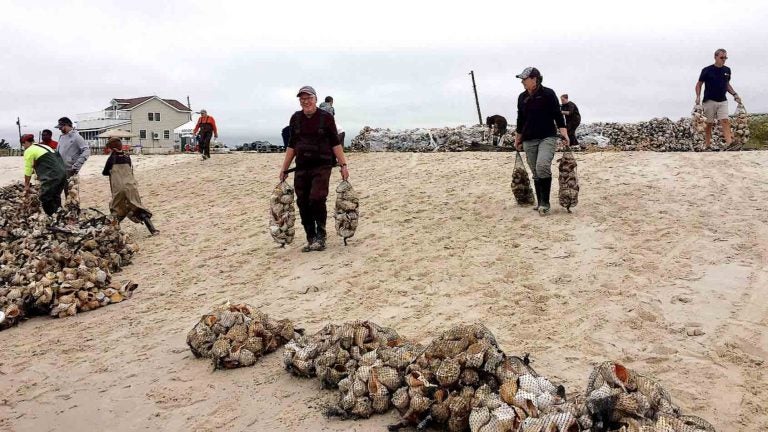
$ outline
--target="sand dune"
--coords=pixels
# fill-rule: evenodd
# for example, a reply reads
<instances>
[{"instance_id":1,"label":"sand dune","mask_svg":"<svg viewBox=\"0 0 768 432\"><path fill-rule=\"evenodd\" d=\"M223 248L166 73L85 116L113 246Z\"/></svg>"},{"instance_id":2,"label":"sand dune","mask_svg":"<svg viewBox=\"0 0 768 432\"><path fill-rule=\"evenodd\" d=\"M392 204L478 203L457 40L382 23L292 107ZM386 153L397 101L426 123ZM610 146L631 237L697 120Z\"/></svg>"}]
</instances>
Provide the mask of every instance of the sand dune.
<instances>
[{"instance_id":1,"label":"sand dune","mask_svg":"<svg viewBox=\"0 0 768 432\"><path fill-rule=\"evenodd\" d=\"M580 202L571 215L558 207L546 219L514 203L509 185L515 155L478 153L418 154L350 154L351 182L361 194L361 224L346 248L333 236L325 253L301 253L302 236L284 250L274 245L268 233L268 201L282 154L215 155L205 163L190 155L137 158L137 175L144 202L154 213L160 237L148 237L144 227L126 221L123 228L139 238L140 252L119 277L140 283L132 300L65 319L34 318L0 334L0 429L19 431L72 430L380 430L397 419L394 412L365 421L345 422L323 417L322 408L335 394L320 390L316 381L296 379L282 370L279 353L268 356L250 368L211 372L210 362L194 359L185 344L185 334L214 303L228 299L250 303L278 318L290 318L312 333L326 322L365 318L396 328L400 333L425 342L453 323L484 321L508 354L531 353L537 371L565 384L569 391L583 390L591 365L612 358L659 379L685 411L706 418L721 431L768 431L766 362L768 358L768 212L768 152L720 153L623 153L577 154L581 184ZM83 204L107 210L110 185L100 174L104 160L102 155L88 160L81 185ZM1 158L0 180L20 178L20 158ZM337 169L330 181L340 181ZM689 337L698 328L705 334Z\"/></svg>"}]
</instances>

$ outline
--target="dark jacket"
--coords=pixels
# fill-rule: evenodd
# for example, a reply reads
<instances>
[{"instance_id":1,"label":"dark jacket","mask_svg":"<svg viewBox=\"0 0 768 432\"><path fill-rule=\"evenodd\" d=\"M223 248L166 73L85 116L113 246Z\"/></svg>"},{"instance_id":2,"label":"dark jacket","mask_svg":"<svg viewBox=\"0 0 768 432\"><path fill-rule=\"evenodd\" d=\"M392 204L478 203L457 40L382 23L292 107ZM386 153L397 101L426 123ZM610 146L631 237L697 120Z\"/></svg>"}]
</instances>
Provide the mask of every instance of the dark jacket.
<instances>
[{"instance_id":1,"label":"dark jacket","mask_svg":"<svg viewBox=\"0 0 768 432\"><path fill-rule=\"evenodd\" d=\"M570 101L567 103L561 105L561 111L567 111L571 113L565 116L566 124L568 128L574 128L579 126L581 121L581 117L578 108L575 103Z\"/></svg>"},{"instance_id":2,"label":"dark jacket","mask_svg":"<svg viewBox=\"0 0 768 432\"><path fill-rule=\"evenodd\" d=\"M333 115L318 108L312 117L308 117L301 111L295 112L290 120L290 136L288 146L296 151L296 166L301 169L325 166L332 167L335 163L335 156L332 148L340 144L338 134Z\"/></svg>"},{"instance_id":3,"label":"dark jacket","mask_svg":"<svg viewBox=\"0 0 768 432\"><path fill-rule=\"evenodd\" d=\"M531 96L527 91L522 92L518 98L518 112L516 130L521 135L523 141L536 139L540 139L557 136L557 128L565 128L565 121L560 109L560 105L559 100L555 93L552 89L539 85Z\"/></svg>"}]
</instances>

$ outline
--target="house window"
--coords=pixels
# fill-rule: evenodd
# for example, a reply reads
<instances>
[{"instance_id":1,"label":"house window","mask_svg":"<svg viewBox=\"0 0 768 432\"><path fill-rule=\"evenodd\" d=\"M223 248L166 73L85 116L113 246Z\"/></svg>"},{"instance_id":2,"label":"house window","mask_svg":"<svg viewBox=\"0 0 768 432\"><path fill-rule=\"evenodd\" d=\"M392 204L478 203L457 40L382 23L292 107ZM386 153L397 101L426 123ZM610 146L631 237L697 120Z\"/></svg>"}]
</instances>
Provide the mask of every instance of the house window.
<instances>
[{"instance_id":1,"label":"house window","mask_svg":"<svg viewBox=\"0 0 768 432\"><path fill-rule=\"evenodd\" d=\"M168 139L170 139L170 130L164 130L163 138L167 140Z\"/></svg>"},{"instance_id":2,"label":"house window","mask_svg":"<svg viewBox=\"0 0 768 432\"><path fill-rule=\"evenodd\" d=\"M139 137L141 139L146 139L147 137L147 131L145 130L140 130Z\"/></svg>"},{"instance_id":3,"label":"house window","mask_svg":"<svg viewBox=\"0 0 768 432\"><path fill-rule=\"evenodd\" d=\"M154 113L150 112L148 114L148 121L153 121L154 119Z\"/></svg>"},{"instance_id":4,"label":"house window","mask_svg":"<svg viewBox=\"0 0 768 432\"><path fill-rule=\"evenodd\" d=\"M160 121L160 114L161 113L158 112L154 113L155 121Z\"/></svg>"}]
</instances>

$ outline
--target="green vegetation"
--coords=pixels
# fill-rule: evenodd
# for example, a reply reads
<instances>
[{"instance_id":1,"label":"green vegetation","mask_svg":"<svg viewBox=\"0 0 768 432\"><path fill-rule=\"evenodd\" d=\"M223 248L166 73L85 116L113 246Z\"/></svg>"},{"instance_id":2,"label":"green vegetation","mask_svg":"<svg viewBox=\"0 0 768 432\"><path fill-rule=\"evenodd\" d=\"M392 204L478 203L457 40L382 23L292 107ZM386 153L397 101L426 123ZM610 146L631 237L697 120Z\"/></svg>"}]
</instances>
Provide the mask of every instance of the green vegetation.
<instances>
[{"instance_id":1,"label":"green vegetation","mask_svg":"<svg viewBox=\"0 0 768 432\"><path fill-rule=\"evenodd\" d=\"M753 149L768 150L768 114L760 114L756 115L750 116L749 120L750 138L748 142L744 147L744 149Z\"/></svg>"}]
</instances>

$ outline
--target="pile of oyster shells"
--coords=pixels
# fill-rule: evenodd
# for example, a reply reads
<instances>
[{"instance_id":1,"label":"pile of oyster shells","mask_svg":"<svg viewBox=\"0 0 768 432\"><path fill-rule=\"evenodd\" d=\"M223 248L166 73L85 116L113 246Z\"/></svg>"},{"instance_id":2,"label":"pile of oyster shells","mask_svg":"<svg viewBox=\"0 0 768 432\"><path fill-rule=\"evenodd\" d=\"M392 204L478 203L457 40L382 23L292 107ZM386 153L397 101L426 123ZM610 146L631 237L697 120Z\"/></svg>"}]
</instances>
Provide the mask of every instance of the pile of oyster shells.
<instances>
[{"instance_id":1,"label":"pile of oyster shells","mask_svg":"<svg viewBox=\"0 0 768 432\"><path fill-rule=\"evenodd\" d=\"M732 149L741 149L749 140L750 135L749 122L749 116L742 102L737 105L736 115L732 117L731 123L732 129Z\"/></svg>"},{"instance_id":2,"label":"pile of oyster shells","mask_svg":"<svg viewBox=\"0 0 768 432\"><path fill-rule=\"evenodd\" d=\"M516 159L512 175L511 187L515 198L519 205L530 205L534 204L534 194L528 174L521 156L519 152L516 152Z\"/></svg>"},{"instance_id":3,"label":"pile of oyster shells","mask_svg":"<svg viewBox=\"0 0 768 432\"><path fill-rule=\"evenodd\" d=\"M563 207L570 213L570 208L575 207L578 203L579 186L577 174L577 163L572 151L568 150L563 152L562 156L559 160L559 204Z\"/></svg>"},{"instance_id":4,"label":"pile of oyster shells","mask_svg":"<svg viewBox=\"0 0 768 432\"><path fill-rule=\"evenodd\" d=\"M295 235L295 227L296 217L294 203L294 188L288 183L284 181L274 187L270 200L270 222L269 227L270 233L275 242L283 246L292 242Z\"/></svg>"},{"instance_id":5,"label":"pile of oyster shells","mask_svg":"<svg viewBox=\"0 0 768 432\"><path fill-rule=\"evenodd\" d=\"M62 210L50 218L39 210L38 189L32 185L29 196L25 197L23 184L17 183L0 189L0 308L0 329L7 328L32 315L49 314L55 317L69 316L130 298L137 285L131 282L119 282L112 279L112 273L129 264L137 246L104 215L92 210L82 211L80 215Z\"/></svg>"},{"instance_id":6,"label":"pile of oyster shells","mask_svg":"<svg viewBox=\"0 0 768 432\"><path fill-rule=\"evenodd\" d=\"M202 316L199 321L187 334L187 343L195 357L212 359L214 369L223 368L227 369L252 366L259 357L274 351L299 335L300 330L296 330L293 323L287 319L275 320L248 304L231 304L227 302L214 308L212 312Z\"/></svg>"},{"instance_id":7,"label":"pile of oyster shells","mask_svg":"<svg viewBox=\"0 0 768 432\"><path fill-rule=\"evenodd\" d=\"M420 152L447 152L464 151L470 148L472 143L487 144L490 138L488 127L477 125L467 126L397 130L378 128L364 127L351 143L351 149L357 151L397 151ZM508 133L504 138L504 142L508 144L514 142L514 134Z\"/></svg>"},{"instance_id":8,"label":"pile of oyster shells","mask_svg":"<svg viewBox=\"0 0 768 432\"><path fill-rule=\"evenodd\" d=\"M65 211L69 213L78 214L80 210L80 204L79 187L80 183L78 173L68 178L64 203L64 207Z\"/></svg>"},{"instance_id":9,"label":"pile of oyster shells","mask_svg":"<svg viewBox=\"0 0 768 432\"><path fill-rule=\"evenodd\" d=\"M337 234L342 237L345 245L347 244L347 239L353 237L358 226L359 214L359 196L348 181L344 180L339 183L336 189L337 197L335 205L335 225Z\"/></svg>"}]
</instances>

